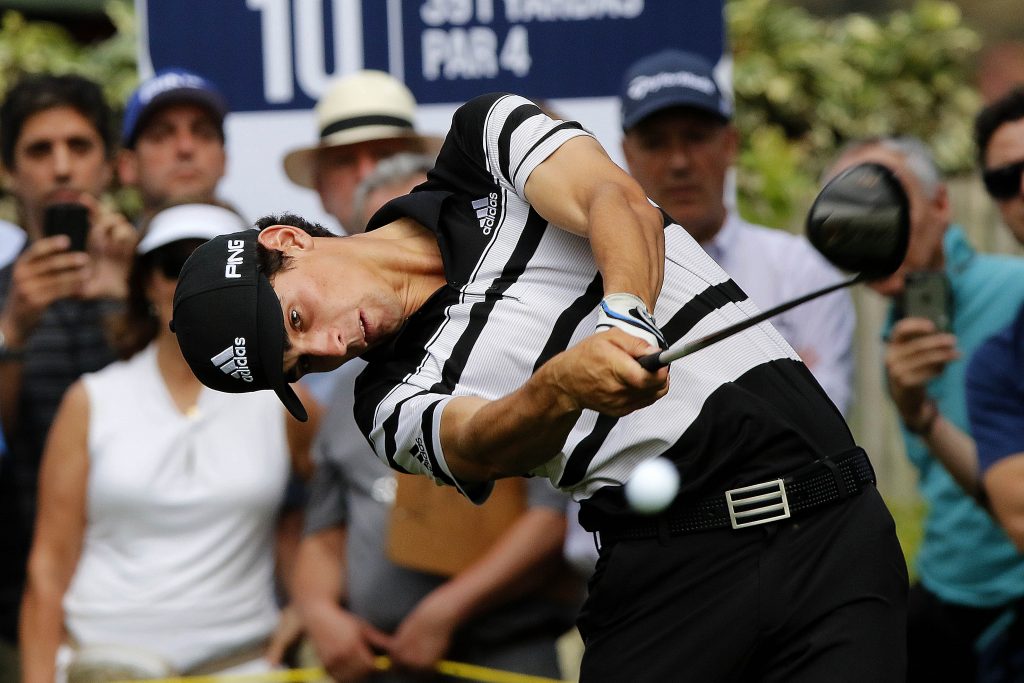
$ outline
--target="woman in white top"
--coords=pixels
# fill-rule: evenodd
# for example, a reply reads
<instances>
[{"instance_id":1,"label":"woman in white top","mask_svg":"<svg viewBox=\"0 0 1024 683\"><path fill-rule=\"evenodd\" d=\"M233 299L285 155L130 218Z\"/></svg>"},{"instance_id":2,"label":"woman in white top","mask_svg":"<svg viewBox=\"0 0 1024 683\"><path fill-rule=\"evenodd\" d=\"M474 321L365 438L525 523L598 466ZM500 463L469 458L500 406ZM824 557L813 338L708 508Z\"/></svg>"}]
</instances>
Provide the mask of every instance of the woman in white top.
<instances>
[{"instance_id":1,"label":"woman in white top","mask_svg":"<svg viewBox=\"0 0 1024 683\"><path fill-rule=\"evenodd\" d=\"M125 359L80 380L67 391L50 433L42 465L38 516L20 628L23 683L49 683L99 661L117 673L140 671L155 675L267 671L273 666L263 655L279 617L274 595L274 533L291 466L288 453L305 455L317 420L302 424L287 416L271 391L231 397L205 388L191 374L168 327L177 275L191 250L213 235L240 230L241 218L223 207L191 203L165 209L154 217L139 244L131 278L128 309L114 337Z\"/></svg>"}]
</instances>

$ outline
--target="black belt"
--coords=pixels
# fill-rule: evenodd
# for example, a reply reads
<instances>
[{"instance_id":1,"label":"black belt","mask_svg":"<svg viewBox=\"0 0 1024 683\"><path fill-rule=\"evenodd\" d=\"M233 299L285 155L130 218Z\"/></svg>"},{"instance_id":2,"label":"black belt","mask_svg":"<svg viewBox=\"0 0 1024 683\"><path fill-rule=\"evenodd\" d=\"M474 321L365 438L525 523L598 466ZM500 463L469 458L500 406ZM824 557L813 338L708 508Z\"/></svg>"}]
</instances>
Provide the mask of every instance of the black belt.
<instances>
[{"instance_id":1,"label":"black belt","mask_svg":"<svg viewBox=\"0 0 1024 683\"><path fill-rule=\"evenodd\" d=\"M643 539L730 527L737 529L779 521L808 510L857 495L866 485L875 483L874 471L866 454L861 448L855 448L830 458L823 458L797 470L786 477L737 488L690 504L672 508L655 518L647 520L633 518L620 524L611 523L599 529L599 537L602 544L614 541Z\"/></svg>"}]
</instances>

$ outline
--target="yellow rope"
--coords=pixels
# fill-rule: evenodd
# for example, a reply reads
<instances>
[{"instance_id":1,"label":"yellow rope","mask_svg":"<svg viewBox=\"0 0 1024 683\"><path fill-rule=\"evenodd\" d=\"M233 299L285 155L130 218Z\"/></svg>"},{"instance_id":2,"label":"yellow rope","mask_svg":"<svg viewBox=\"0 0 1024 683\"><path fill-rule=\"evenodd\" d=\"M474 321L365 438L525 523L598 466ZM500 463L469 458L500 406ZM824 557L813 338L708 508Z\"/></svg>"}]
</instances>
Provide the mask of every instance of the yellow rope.
<instances>
[{"instance_id":1,"label":"yellow rope","mask_svg":"<svg viewBox=\"0 0 1024 683\"><path fill-rule=\"evenodd\" d=\"M512 672L465 663L443 660L436 665L439 673L453 677L484 683L563 683L554 679L543 677ZM385 657L379 657L378 662L382 659L386 661L387 665L383 670L390 667L390 661Z\"/></svg>"},{"instance_id":2,"label":"yellow rope","mask_svg":"<svg viewBox=\"0 0 1024 683\"><path fill-rule=\"evenodd\" d=\"M189 676L159 679L131 680L117 681L113 683L305 683L328 677L324 669L317 667L250 674L240 674ZM518 673L460 662L442 660L435 666L438 672L445 675L481 683L566 683L557 679ZM385 671L391 668L391 660L385 656L377 656L374 663L378 670Z\"/></svg>"}]
</instances>

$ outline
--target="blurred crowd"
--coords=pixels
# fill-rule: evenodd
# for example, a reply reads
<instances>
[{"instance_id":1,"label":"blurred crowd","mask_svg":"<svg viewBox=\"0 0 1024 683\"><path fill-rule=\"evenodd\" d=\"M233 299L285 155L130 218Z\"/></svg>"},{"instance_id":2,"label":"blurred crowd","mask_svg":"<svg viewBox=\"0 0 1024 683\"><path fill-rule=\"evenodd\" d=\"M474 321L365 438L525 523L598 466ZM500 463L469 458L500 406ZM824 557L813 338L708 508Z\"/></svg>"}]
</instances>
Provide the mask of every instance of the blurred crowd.
<instances>
[{"instance_id":1,"label":"blurred crowd","mask_svg":"<svg viewBox=\"0 0 1024 683\"><path fill-rule=\"evenodd\" d=\"M0 682L48 683L265 672L296 666L322 666L333 680L420 681L444 659L556 679L574 675L559 657L558 642L571 630L597 555L595 539L576 522L576 503L541 479L503 479L485 505L475 507L454 490L393 471L375 456L352 418L352 395L361 360L298 384L310 421L296 422L269 392L231 396L206 389L190 374L169 325L177 276L192 250L211 237L269 223L243 214L217 193L226 168L225 119L230 110L217 85L198 74L170 68L144 81L126 104L119 131L97 84L79 76L36 74L18 80L0 100L0 160L7 188L18 204L18 223L0 225ZM884 350L884 377L927 508L908 614L909 681L1024 681L1024 257L979 253L953 218L950 194L925 141L894 135L848 142L829 166L822 183L858 163L879 163L894 174L909 198L910 231L906 257L897 272L869 285L890 301L887 324L874 332ZM763 310L844 278L803 236L745 221L730 202L727 178L742 145L728 94L705 58L677 49L650 53L623 72L621 102L624 164L652 200L679 223ZM316 193L341 233L360 234L380 207L426 180L442 138L416 129L416 101L407 87L388 73L365 70L334 79L315 107L316 135L278 161L290 182ZM1011 235L1024 245L1024 68L1018 47L1000 46L978 83L986 101L974 124L978 174ZM842 414L853 402L855 308L845 289L787 312L772 320ZM130 221L105 198L114 183L137 189L143 210ZM230 347L212 360L226 373L246 374L246 357Z\"/></svg>"}]
</instances>

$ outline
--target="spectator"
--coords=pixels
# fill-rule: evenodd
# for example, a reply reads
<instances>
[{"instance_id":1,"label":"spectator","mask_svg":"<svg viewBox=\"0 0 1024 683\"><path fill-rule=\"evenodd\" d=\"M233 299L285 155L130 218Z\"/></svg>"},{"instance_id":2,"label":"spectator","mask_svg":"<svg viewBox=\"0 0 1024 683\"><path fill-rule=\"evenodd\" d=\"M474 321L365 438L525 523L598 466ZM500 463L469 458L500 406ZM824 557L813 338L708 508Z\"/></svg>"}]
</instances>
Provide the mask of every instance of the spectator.
<instances>
[{"instance_id":1,"label":"spectator","mask_svg":"<svg viewBox=\"0 0 1024 683\"><path fill-rule=\"evenodd\" d=\"M1018 258L977 254L969 245L961 228L950 224L951 209L946 188L925 146L918 140L882 138L856 142L840 154L830 174L861 162L877 162L890 168L901 181L910 199L911 229L907 255L899 271L871 287L893 299L891 328L887 330L885 361L890 394L902 421L907 455L919 472L919 490L927 505L923 540L916 558L918 580L911 588L908 632L910 681L976 681L975 643L1011 603L1024 597L1024 559L973 496L978 493L976 476L966 472L960 455L966 450L973 457L974 446L968 421L964 387L966 362L988 336L1005 326L1024 299L1024 261ZM944 272L951 291L950 333L939 332L931 320L903 316L901 301L909 274L923 271Z\"/></svg>"},{"instance_id":2,"label":"spectator","mask_svg":"<svg viewBox=\"0 0 1024 683\"><path fill-rule=\"evenodd\" d=\"M366 364L359 359L339 368L334 396L316 447L317 464L296 575L296 602L318 658L337 681L363 680L372 670L372 648L387 643L398 665L425 671L443 657L530 674L559 677L555 640L571 627L577 606L571 601L573 582L556 570L564 535L566 498L541 479L502 482L494 501L476 509L453 489L440 489L424 479L395 473L377 459L363 438L353 418L354 382ZM399 154L381 162L355 191L355 217L371 215L387 201L424 181L433 159L425 155ZM392 673L372 680L404 681L413 679Z\"/></svg>"},{"instance_id":3,"label":"spectator","mask_svg":"<svg viewBox=\"0 0 1024 683\"><path fill-rule=\"evenodd\" d=\"M1024 168L1024 87L1017 87L982 111L976 119L975 134L986 191L996 203L1005 223L1019 243L1024 244L1024 198L1021 185Z\"/></svg>"},{"instance_id":4,"label":"spectator","mask_svg":"<svg viewBox=\"0 0 1024 683\"><path fill-rule=\"evenodd\" d=\"M972 425L978 428L978 451L985 489L993 511L1019 548L1024 552L1024 539L1017 501L1021 499L1019 486L1012 476L1020 458L1015 444L1021 435L1015 412L1017 395L1015 371L1018 360L1019 331L1022 322L1019 314L1013 324L985 345L986 357L975 356L967 373ZM976 119L975 133L986 190L996 203L1006 224L1019 242L1024 243L1024 88L1016 88L982 111ZM1006 361L996 372L995 362Z\"/></svg>"},{"instance_id":5,"label":"spectator","mask_svg":"<svg viewBox=\"0 0 1024 683\"><path fill-rule=\"evenodd\" d=\"M129 98L124 118L118 170L122 184L138 188L143 204L143 219L149 218L161 207L187 200L210 202L215 199L217 186L225 173L226 157L223 121L228 111L227 102L213 83L198 75L179 69L166 69L141 84Z\"/></svg>"},{"instance_id":6,"label":"spectator","mask_svg":"<svg viewBox=\"0 0 1024 683\"><path fill-rule=\"evenodd\" d=\"M155 214L138 246L131 274L127 310L113 332L121 361L77 381L65 395L49 437L42 467L39 518L31 555L21 623L21 645L25 683L49 683L73 672L89 681L88 667L104 667L110 679L229 672L262 672L273 667L263 656L278 618L274 592L274 524L290 472L288 453L301 454L311 441L315 420L303 424L287 416L271 394L253 394L242 400L204 388L188 369L168 326L177 275L192 249L213 236L245 228L241 217L225 208L203 204L177 205ZM246 357L230 346L217 361L225 372L247 373ZM133 672L130 662L147 659L166 667Z\"/></svg>"},{"instance_id":7,"label":"spectator","mask_svg":"<svg viewBox=\"0 0 1024 683\"><path fill-rule=\"evenodd\" d=\"M1019 551L1024 552L1024 443L1024 388L1020 380L1024 361L1024 309L1022 305L1011 325L985 342L971 358L967 371L967 400L971 425L977 444L977 463L972 474L980 480L992 514L1004 528ZM1001 211L1004 221L1019 241L1024 241L1024 88L1016 88L992 103L977 116L975 128L977 146L986 189ZM1014 619L1000 636L992 640L986 661L1003 676L992 680L1024 680L1024 602L1018 602L1014 611Z\"/></svg>"},{"instance_id":8,"label":"spectator","mask_svg":"<svg viewBox=\"0 0 1024 683\"><path fill-rule=\"evenodd\" d=\"M199 75L180 69L165 69L140 84L128 101L122 129L122 149L117 163L121 183L138 188L143 202L142 221L146 220L162 207L185 202L215 202L217 187L225 172L226 161L224 119L228 111L226 99L212 82ZM279 542L296 548L301 535L301 510L305 493L302 479L298 474L290 485L285 515L293 518L289 525L293 533L279 535ZM294 552L283 554L287 558L294 558Z\"/></svg>"},{"instance_id":9,"label":"spectator","mask_svg":"<svg viewBox=\"0 0 1024 683\"><path fill-rule=\"evenodd\" d=\"M542 479L501 482L494 499L478 510L452 489L439 489L410 475L395 475L369 451L352 420L352 380L366 364L355 360L340 380L315 450L317 463L296 575L296 603L319 660L337 681L363 680L372 670L374 647L386 647L395 662L408 669L428 671L441 657L540 676L560 677L555 641L572 626L577 608L571 582L555 570L565 533L565 498ZM395 675L373 681L405 681L413 678ZM495 521L504 519L500 533L495 532Z\"/></svg>"},{"instance_id":10,"label":"spectator","mask_svg":"<svg viewBox=\"0 0 1024 683\"><path fill-rule=\"evenodd\" d=\"M353 228L358 232L363 232L370 217L389 200L408 193L417 185L426 180L426 174L432 167L434 162L433 157L424 154L400 153L381 161L378 165L358 186L353 196Z\"/></svg>"},{"instance_id":11,"label":"spectator","mask_svg":"<svg viewBox=\"0 0 1024 683\"><path fill-rule=\"evenodd\" d=\"M345 232L357 232L353 219L353 196L358 185L373 169L379 161L400 152L435 153L440 144L439 138L420 135L414 128L416 102L411 92L398 80L383 71L364 70L339 78L331 83L316 106L316 114L320 137L318 144L290 151L282 161L288 178L297 185L316 190L320 197L324 210L337 220Z\"/></svg>"},{"instance_id":12,"label":"spectator","mask_svg":"<svg viewBox=\"0 0 1024 683\"><path fill-rule=\"evenodd\" d=\"M102 319L125 297L127 273L136 237L133 226L98 200L112 177L113 134L110 128L111 113L97 84L78 76L35 75L22 78L8 90L0 107L0 159L7 185L16 200L26 245L15 261L0 270L0 414L9 455L0 464L0 613L0 670L17 677L15 649L17 617L36 505L37 474L44 441L63 392L84 372L99 370L114 358L103 334ZM46 237L43 230L46 208L56 202L79 202L88 208L90 224L87 253L69 252L70 241L65 235Z\"/></svg>"}]
</instances>

